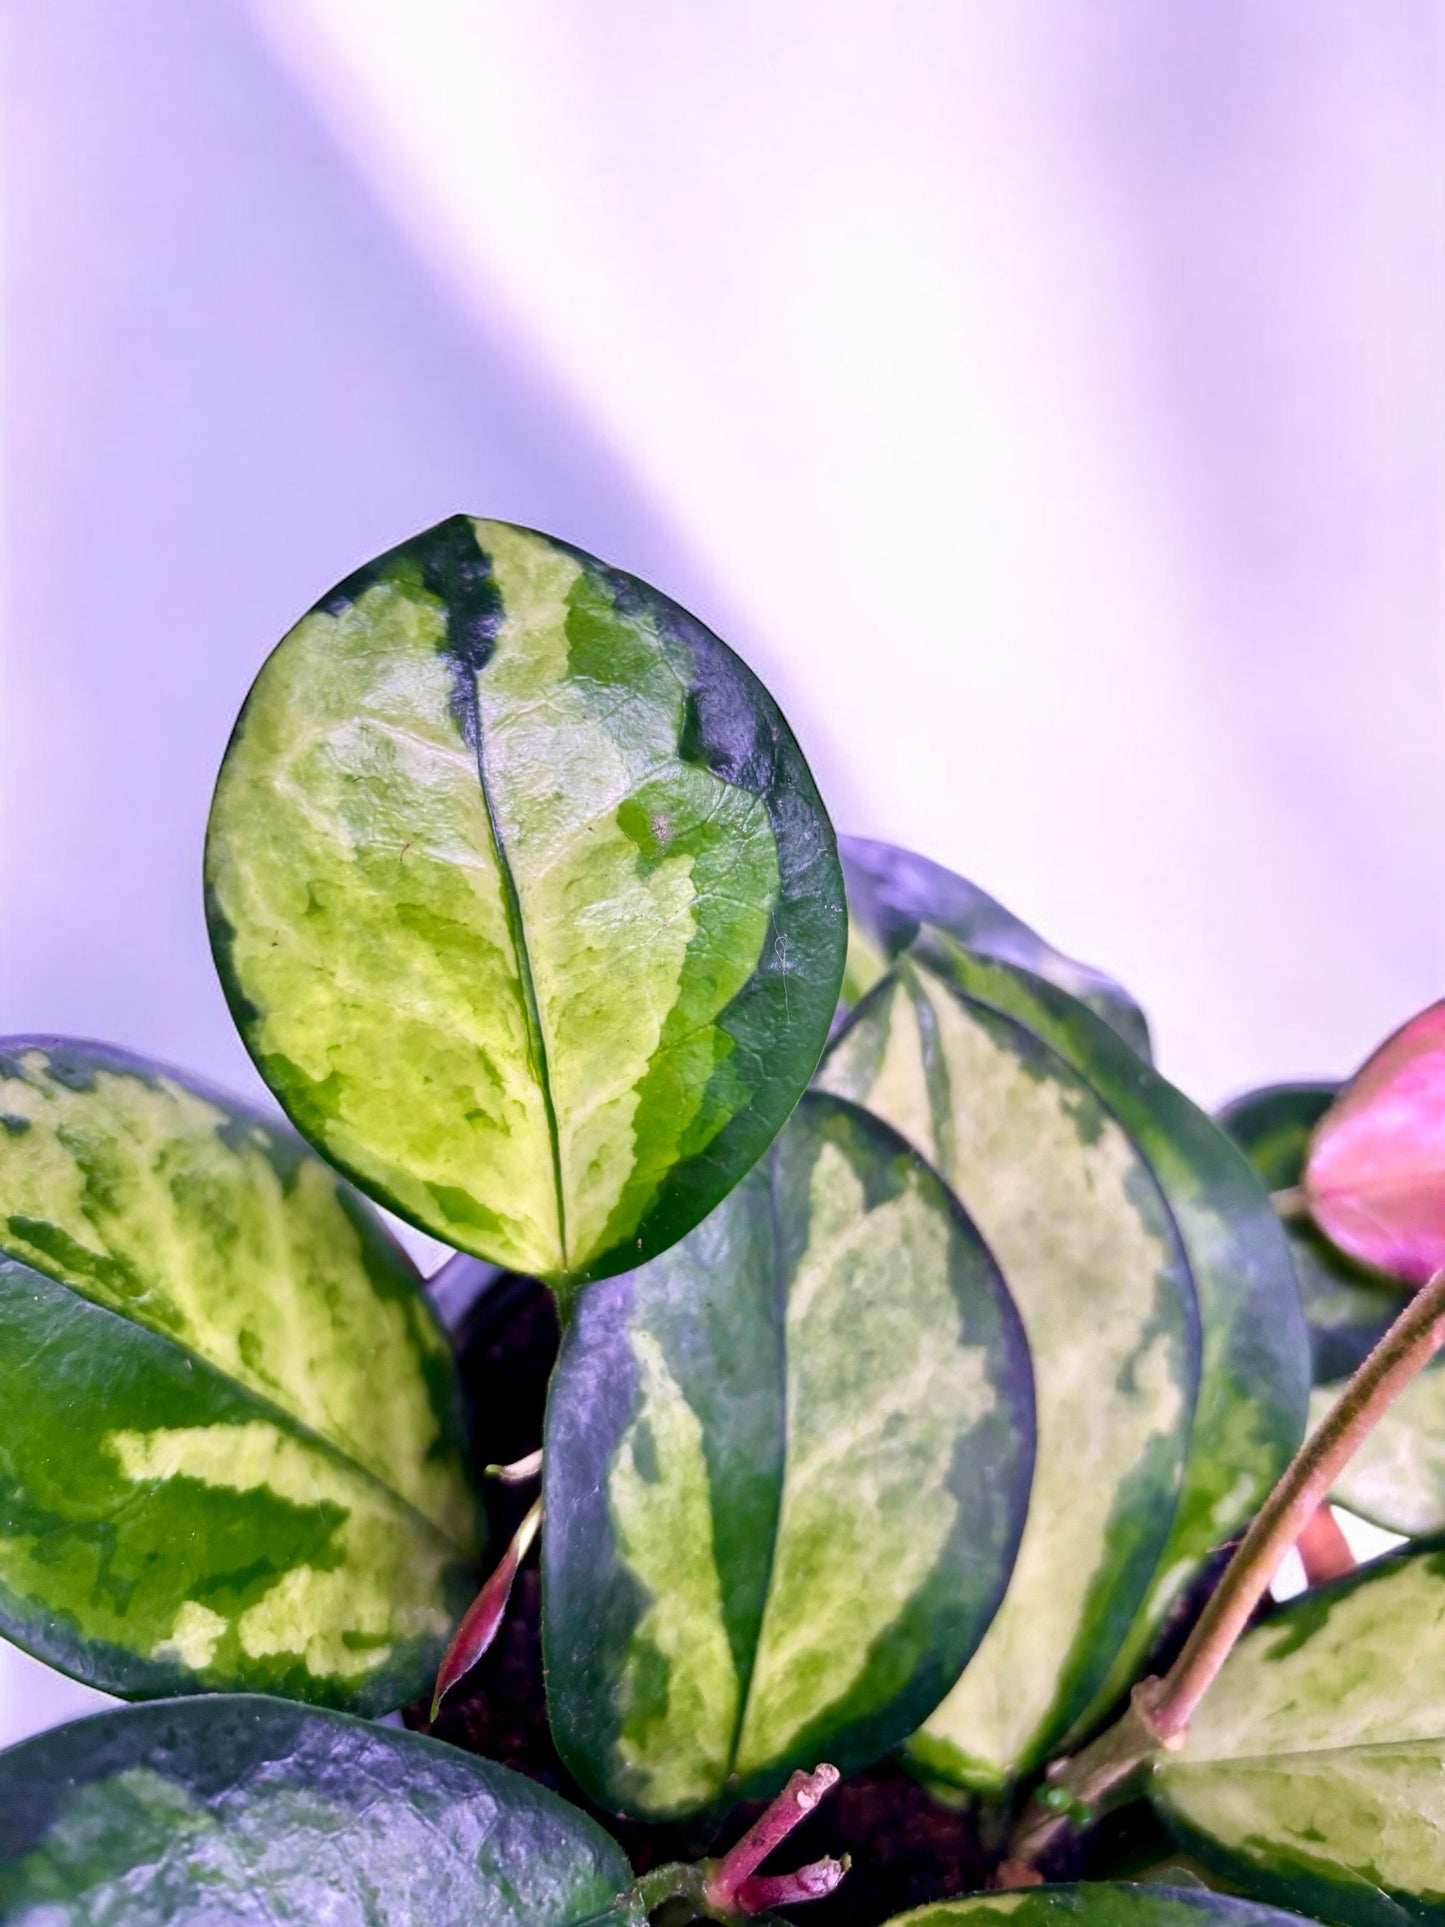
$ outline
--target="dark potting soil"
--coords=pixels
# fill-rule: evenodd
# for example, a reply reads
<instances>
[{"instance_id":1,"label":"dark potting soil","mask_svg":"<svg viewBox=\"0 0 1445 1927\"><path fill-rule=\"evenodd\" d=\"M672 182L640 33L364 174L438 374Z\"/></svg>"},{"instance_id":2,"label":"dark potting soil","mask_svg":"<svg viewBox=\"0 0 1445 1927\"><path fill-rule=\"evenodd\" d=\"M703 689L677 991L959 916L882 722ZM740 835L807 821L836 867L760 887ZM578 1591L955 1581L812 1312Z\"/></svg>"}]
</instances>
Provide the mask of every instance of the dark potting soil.
<instances>
[{"instance_id":1,"label":"dark potting soil","mask_svg":"<svg viewBox=\"0 0 1445 1927\"><path fill-rule=\"evenodd\" d=\"M973 1804L957 1810L939 1803L898 1764L886 1761L845 1780L796 1831L776 1856L779 1867L795 1866L827 1854L852 1856L852 1869L832 1897L796 1909L798 1927L872 1927L913 1906L987 1888L1001 1854L1007 1816ZM554 1747L546 1715L540 1645L540 1583L534 1557L519 1575L507 1616L492 1649L454 1693L432 1729L436 1737L507 1765L553 1788L594 1815L622 1843L638 1873L666 1861L719 1852L741 1833L760 1808L737 1807L717 1833L681 1826L647 1826L597 1809L571 1780ZM540 1445L547 1383L559 1339L551 1294L531 1281L507 1278L494 1287L471 1322L460 1355L478 1462L510 1462ZM510 1487L491 1479L485 1482L493 1554L505 1544L535 1495L535 1486ZM1054 1879L1077 1877L1085 1857L1073 1847L1067 1860L1046 1869ZM427 1703L419 1700L404 1711L408 1726L424 1729Z\"/></svg>"}]
</instances>

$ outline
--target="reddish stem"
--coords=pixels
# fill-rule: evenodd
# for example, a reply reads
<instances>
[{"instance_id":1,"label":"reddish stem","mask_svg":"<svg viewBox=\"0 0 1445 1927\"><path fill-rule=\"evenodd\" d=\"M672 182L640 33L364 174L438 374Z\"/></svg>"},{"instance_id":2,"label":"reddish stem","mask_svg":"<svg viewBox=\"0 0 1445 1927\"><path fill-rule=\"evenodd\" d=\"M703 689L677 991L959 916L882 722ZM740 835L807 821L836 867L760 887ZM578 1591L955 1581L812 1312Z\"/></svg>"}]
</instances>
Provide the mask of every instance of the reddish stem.
<instances>
[{"instance_id":1,"label":"reddish stem","mask_svg":"<svg viewBox=\"0 0 1445 1927\"><path fill-rule=\"evenodd\" d=\"M1239 1638L1283 1558L1327 1499L1336 1479L1387 1410L1445 1342L1445 1271L1442 1267L1412 1299L1347 1384L1334 1406L1304 1443L1255 1518L1165 1678L1139 1681L1120 1720L1071 1759L1057 1762L1049 1769L1047 1796L1034 1795L1009 1842L1012 1858L1035 1863L1057 1834L1072 1822L1059 1805L1060 1796L1076 1808L1094 1808L1162 1749L1182 1746L1191 1716Z\"/></svg>"},{"instance_id":2,"label":"reddish stem","mask_svg":"<svg viewBox=\"0 0 1445 1927\"><path fill-rule=\"evenodd\" d=\"M704 1892L707 1904L723 1913L755 1914L775 1906L821 1897L834 1889L847 1869L847 1861L824 1859L784 1876L757 1876L756 1869L771 1852L784 1841L840 1779L837 1768L823 1763L811 1773L795 1771L781 1792L740 1840L708 1869Z\"/></svg>"},{"instance_id":3,"label":"reddish stem","mask_svg":"<svg viewBox=\"0 0 1445 1927\"><path fill-rule=\"evenodd\" d=\"M1354 1570L1356 1561L1345 1535L1328 1504L1321 1504L1311 1516L1296 1542L1308 1586L1315 1587L1342 1577Z\"/></svg>"},{"instance_id":4,"label":"reddish stem","mask_svg":"<svg viewBox=\"0 0 1445 1927\"><path fill-rule=\"evenodd\" d=\"M736 1904L740 1911L750 1916L770 1911L778 1907L823 1898L836 1889L851 1865L847 1855L840 1859L826 1857L789 1873L774 1876L754 1875L743 1881L736 1891Z\"/></svg>"},{"instance_id":5,"label":"reddish stem","mask_svg":"<svg viewBox=\"0 0 1445 1927\"><path fill-rule=\"evenodd\" d=\"M542 1514L540 1500L529 1509L503 1556L462 1619L444 1655L437 1674L429 1718L434 1723L445 1695L463 1678L488 1650L502 1622L517 1572L537 1532Z\"/></svg>"}]
</instances>

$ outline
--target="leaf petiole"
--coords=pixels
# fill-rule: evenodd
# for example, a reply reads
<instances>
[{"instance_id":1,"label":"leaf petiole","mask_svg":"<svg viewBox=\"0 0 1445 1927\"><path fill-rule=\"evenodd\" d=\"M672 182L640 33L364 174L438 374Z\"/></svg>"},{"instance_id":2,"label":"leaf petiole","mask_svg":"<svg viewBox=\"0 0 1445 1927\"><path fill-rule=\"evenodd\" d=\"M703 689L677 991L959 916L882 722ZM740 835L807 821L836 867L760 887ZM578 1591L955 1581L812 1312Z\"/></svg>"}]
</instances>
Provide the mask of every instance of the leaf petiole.
<instances>
[{"instance_id":1,"label":"leaf petiole","mask_svg":"<svg viewBox=\"0 0 1445 1927\"><path fill-rule=\"evenodd\" d=\"M840 1779L837 1768L823 1763L812 1772L794 1771L786 1785L735 1845L719 1858L691 1865L673 1864L656 1869L639 1879L637 1892L648 1914L674 1900L688 1900L700 1915L731 1927L782 1906L825 1897L839 1885L850 1865L849 1858L826 1857L785 1874L764 1875L756 1872L764 1859L781 1844Z\"/></svg>"}]
</instances>

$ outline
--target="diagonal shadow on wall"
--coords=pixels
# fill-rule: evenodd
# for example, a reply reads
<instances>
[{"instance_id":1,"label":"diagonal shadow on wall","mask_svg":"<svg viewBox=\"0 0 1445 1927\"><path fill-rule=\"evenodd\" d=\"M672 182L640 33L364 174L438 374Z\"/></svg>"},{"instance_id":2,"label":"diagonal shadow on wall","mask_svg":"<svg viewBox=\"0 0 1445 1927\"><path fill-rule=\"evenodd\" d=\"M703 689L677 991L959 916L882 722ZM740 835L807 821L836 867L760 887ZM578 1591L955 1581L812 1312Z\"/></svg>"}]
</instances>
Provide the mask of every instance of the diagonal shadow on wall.
<instances>
[{"instance_id":1,"label":"diagonal shadow on wall","mask_svg":"<svg viewBox=\"0 0 1445 1927\"><path fill-rule=\"evenodd\" d=\"M96 1033L243 1085L254 1083L213 981L201 920L198 860L209 792L234 714L264 653L313 598L362 559L460 506L552 529L689 595L700 587L671 532L615 458L501 329L462 316L331 145L235 0L145 0L145 5L49 0L9 12L8 539L7 722L0 1027Z\"/></svg>"}]
</instances>

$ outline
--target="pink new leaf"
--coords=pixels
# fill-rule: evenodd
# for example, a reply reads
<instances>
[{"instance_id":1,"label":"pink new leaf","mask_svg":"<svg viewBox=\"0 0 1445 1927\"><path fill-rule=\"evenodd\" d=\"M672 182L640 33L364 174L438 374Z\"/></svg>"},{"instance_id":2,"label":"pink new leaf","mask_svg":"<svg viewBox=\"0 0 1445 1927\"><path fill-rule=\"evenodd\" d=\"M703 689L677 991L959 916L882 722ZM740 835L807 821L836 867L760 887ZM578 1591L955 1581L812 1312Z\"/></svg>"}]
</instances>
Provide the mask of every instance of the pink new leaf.
<instances>
[{"instance_id":1,"label":"pink new leaf","mask_svg":"<svg viewBox=\"0 0 1445 1927\"><path fill-rule=\"evenodd\" d=\"M468 1673L490 1647L501 1624L517 1572L535 1536L541 1520L542 1511L540 1501L528 1510L501 1560L461 1620L437 1672L429 1718L435 1721L445 1695Z\"/></svg>"},{"instance_id":2,"label":"pink new leaf","mask_svg":"<svg viewBox=\"0 0 1445 1927\"><path fill-rule=\"evenodd\" d=\"M1312 1216L1330 1241L1356 1260L1419 1287L1445 1266L1445 1001L1412 1018L1370 1057L1315 1128L1301 1185Z\"/></svg>"}]
</instances>

